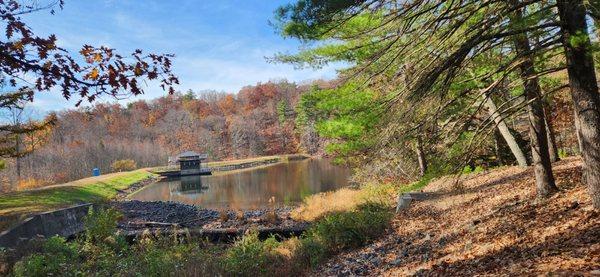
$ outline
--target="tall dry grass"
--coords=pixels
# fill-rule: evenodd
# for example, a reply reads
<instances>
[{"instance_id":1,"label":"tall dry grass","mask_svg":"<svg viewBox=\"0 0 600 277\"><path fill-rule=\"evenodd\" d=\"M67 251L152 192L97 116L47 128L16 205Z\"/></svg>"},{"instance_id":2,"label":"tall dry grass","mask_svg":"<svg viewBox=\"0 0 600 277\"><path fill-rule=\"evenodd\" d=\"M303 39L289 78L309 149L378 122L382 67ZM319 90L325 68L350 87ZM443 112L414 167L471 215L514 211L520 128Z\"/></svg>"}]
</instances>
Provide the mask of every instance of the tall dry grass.
<instances>
[{"instance_id":1,"label":"tall dry grass","mask_svg":"<svg viewBox=\"0 0 600 277\"><path fill-rule=\"evenodd\" d=\"M51 183L46 180L44 180L33 178L25 178L27 179L20 180L17 184L17 191L22 191L40 188L43 187L50 185Z\"/></svg>"},{"instance_id":2,"label":"tall dry grass","mask_svg":"<svg viewBox=\"0 0 600 277\"><path fill-rule=\"evenodd\" d=\"M336 191L317 194L307 197L302 205L296 209L291 214L292 218L296 220L313 221L324 216L326 214L338 211L347 211L352 209L362 202L360 197L361 193L359 190L355 190L344 188Z\"/></svg>"},{"instance_id":3,"label":"tall dry grass","mask_svg":"<svg viewBox=\"0 0 600 277\"><path fill-rule=\"evenodd\" d=\"M381 203L387 205L393 205L397 192L403 187L390 183L388 184L371 184L365 185L357 189L344 188L334 191L312 195L304 199L303 203L291 213L291 217L296 220L314 221L334 212L339 212L352 211L357 207L364 203L371 202Z\"/></svg>"}]
</instances>

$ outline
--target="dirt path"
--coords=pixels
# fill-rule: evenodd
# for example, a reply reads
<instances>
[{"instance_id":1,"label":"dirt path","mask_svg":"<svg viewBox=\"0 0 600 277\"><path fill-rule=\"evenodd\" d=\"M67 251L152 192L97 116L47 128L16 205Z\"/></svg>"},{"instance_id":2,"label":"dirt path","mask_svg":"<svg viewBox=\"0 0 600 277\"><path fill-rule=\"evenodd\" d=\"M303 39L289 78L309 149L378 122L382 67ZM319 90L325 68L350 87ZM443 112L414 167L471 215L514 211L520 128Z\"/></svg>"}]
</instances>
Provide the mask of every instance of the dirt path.
<instances>
[{"instance_id":1,"label":"dirt path","mask_svg":"<svg viewBox=\"0 0 600 277\"><path fill-rule=\"evenodd\" d=\"M429 185L425 190L435 194L429 199L418 202L408 210L397 215L387 235L367 247L339 255L315 271L314 275L330 276L371 275L402 276L410 275L429 276L518 275L534 275L550 273L567 276L600 274L600 213L593 210L586 189L581 183L581 161L572 158L554 164L556 180L561 192L546 201L540 202L533 201L535 194L532 171L511 167L465 177L458 190L450 180L438 180Z\"/></svg>"}]
</instances>

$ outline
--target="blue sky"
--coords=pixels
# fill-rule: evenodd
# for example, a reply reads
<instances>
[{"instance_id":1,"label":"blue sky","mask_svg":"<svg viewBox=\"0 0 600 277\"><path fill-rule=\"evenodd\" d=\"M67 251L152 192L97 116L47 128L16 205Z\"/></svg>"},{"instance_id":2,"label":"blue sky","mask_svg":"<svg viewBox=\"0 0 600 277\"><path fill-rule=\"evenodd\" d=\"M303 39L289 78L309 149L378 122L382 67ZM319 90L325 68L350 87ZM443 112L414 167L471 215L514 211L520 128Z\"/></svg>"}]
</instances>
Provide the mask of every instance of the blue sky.
<instances>
[{"instance_id":1,"label":"blue sky","mask_svg":"<svg viewBox=\"0 0 600 277\"><path fill-rule=\"evenodd\" d=\"M335 68L330 67L319 70L306 69L298 71L289 65L267 63L264 56L270 56L277 52L294 52L300 44L297 40L280 38L268 23L277 7L290 1L245 0L179 0L175 1L155 0L85 0L67 0L65 8L52 15L48 12L42 12L27 16L25 20L36 33L42 35L57 34L60 46L75 54L83 44L90 44L95 46L106 45L117 49L119 53L127 54L138 48L157 53L172 53L176 55L173 66L174 71L180 78L179 91L191 89L198 91L209 89L236 93L241 87L271 80L284 78L296 82L321 78L335 78ZM37 95L33 106L43 112L53 110L74 107L74 101L66 102L57 92L48 92ZM146 94L137 98L128 100L155 98L166 94L159 87L151 86L146 89ZM116 101L113 99L105 98L100 101Z\"/></svg>"}]
</instances>

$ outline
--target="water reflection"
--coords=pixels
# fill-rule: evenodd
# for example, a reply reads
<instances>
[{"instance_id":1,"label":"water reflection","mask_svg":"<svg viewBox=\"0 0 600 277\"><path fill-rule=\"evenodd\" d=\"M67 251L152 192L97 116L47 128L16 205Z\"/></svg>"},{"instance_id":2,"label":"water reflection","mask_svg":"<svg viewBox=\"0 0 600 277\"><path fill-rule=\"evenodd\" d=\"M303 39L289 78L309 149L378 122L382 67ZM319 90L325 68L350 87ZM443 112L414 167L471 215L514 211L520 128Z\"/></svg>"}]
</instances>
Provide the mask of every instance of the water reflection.
<instances>
[{"instance_id":1,"label":"water reflection","mask_svg":"<svg viewBox=\"0 0 600 277\"><path fill-rule=\"evenodd\" d=\"M198 176L184 176L179 179L180 184L178 192L184 194L196 194L201 193L209 188L207 187L209 186L203 186L202 182L202 178ZM171 181L176 181L175 179Z\"/></svg>"},{"instance_id":2,"label":"water reflection","mask_svg":"<svg viewBox=\"0 0 600 277\"><path fill-rule=\"evenodd\" d=\"M291 204L299 202L306 196L320 192L333 190L347 185L348 169L332 165L328 160L314 159L281 163L264 167L240 171L230 172L212 176L189 176L174 180L165 180L148 186L132 196L133 199L147 201L172 201L196 205L206 208L256 209L268 206L269 199L274 197L276 205Z\"/></svg>"}]
</instances>

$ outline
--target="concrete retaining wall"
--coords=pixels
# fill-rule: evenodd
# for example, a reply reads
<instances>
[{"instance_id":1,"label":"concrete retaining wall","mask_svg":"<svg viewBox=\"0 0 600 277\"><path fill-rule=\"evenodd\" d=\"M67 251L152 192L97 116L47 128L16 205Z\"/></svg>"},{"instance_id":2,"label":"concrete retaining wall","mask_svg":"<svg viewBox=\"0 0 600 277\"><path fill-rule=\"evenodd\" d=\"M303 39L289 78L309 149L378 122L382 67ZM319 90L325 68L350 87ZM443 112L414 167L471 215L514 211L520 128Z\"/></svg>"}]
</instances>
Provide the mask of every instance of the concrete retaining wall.
<instances>
[{"instance_id":1,"label":"concrete retaining wall","mask_svg":"<svg viewBox=\"0 0 600 277\"><path fill-rule=\"evenodd\" d=\"M310 157L303 155L299 154L297 155L293 155L283 156L265 160L252 162L240 163L232 165L221 166L207 167L212 171L227 171L243 169L256 167L260 166L273 164L281 162L290 161L297 161L309 158Z\"/></svg>"},{"instance_id":2,"label":"concrete retaining wall","mask_svg":"<svg viewBox=\"0 0 600 277\"><path fill-rule=\"evenodd\" d=\"M249 168L266 165L277 163L281 161L281 159L279 158L275 158L271 159L260 161L242 163L231 165L221 166L209 167L211 171L215 172L216 171L229 171L243 169Z\"/></svg>"},{"instance_id":3,"label":"concrete retaining wall","mask_svg":"<svg viewBox=\"0 0 600 277\"><path fill-rule=\"evenodd\" d=\"M18 225L10 229L0 233L0 247L9 248L17 246L21 243L37 237L50 237L56 235L66 237L70 237L84 230L83 219L87 214L92 204L84 204L68 208L40 214L38 214L25 220Z\"/></svg>"}]
</instances>

